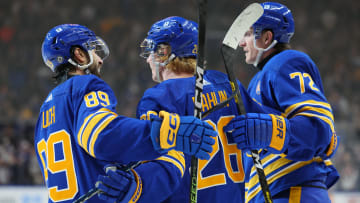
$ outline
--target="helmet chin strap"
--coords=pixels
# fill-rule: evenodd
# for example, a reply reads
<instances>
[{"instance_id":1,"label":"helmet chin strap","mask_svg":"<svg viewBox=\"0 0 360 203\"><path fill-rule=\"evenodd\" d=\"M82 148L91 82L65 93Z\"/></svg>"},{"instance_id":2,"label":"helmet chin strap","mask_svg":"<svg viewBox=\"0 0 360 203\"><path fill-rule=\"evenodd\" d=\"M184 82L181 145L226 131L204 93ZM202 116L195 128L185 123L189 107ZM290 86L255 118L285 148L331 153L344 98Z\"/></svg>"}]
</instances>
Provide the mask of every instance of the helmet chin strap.
<instances>
[{"instance_id":1,"label":"helmet chin strap","mask_svg":"<svg viewBox=\"0 0 360 203\"><path fill-rule=\"evenodd\" d=\"M152 59L154 62L156 70L154 71L156 71L156 75L155 82L161 83L163 80L164 79L160 78L160 67L164 67L172 61L176 56L173 54L171 54L168 59L163 62L155 62L155 57L156 56L152 55Z\"/></svg>"},{"instance_id":2,"label":"helmet chin strap","mask_svg":"<svg viewBox=\"0 0 360 203\"><path fill-rule=\"evenodd\" d=\"M253 42L254 46L258 51L255 62L253 64L256 68L257 66L260 61L260 59L264 52L268 51L269 50L274 47L277 43L277 40L273 40L273 41L270 46L265 49L257 47L256 44L256 39L254 34L254 38Z\"/></svg>"},{"instance_id":3,"label":"helmet chin strap","mask_svg":"<svg viewBox=\"0 0 360 203\"><path fill-rule=\"evenodd\" d=\"M93 56L89 50L88 52L88 56L89 54L90 61L89 63L85 65L81 65L74 61L74 60L70 58L69 57L68 62L71 64L77 67L82 70L84 70L86 74L90 74L90 71L88 69L89 66L93 64Z\"/></svg>"}]
</instances>

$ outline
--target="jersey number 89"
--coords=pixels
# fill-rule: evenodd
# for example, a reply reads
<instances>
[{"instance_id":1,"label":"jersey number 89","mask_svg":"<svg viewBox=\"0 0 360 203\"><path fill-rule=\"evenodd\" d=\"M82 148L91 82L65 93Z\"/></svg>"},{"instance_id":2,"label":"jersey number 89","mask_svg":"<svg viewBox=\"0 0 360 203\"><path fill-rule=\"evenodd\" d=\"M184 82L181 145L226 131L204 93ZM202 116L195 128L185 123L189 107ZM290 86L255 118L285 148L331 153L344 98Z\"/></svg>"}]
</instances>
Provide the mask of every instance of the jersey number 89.
<instances>
[{"instance_id":1,"label":"jersey number 89","mask_svg":"<svg viewBox=\"0 0 360 203\"><path fill-rule=\"evenodd\" d=\"M94 92L96 91L92 91L84 96L84 99L87 107L94 107L99 105L100 104L105 107L106 106L110 105L110 103L108 95L106 92L100 91Z\"/></svg>"}]
</instances>

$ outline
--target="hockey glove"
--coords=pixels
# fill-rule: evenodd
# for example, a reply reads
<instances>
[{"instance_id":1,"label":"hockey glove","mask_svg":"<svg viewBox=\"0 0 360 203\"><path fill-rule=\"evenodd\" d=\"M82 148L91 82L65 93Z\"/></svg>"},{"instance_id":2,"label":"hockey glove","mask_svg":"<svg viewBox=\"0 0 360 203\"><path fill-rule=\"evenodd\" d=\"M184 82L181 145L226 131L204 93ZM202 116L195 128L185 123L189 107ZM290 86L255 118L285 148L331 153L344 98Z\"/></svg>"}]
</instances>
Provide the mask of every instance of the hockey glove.
<instances>
[{"instance_id":1,"label":"hockey glove","mask_svg":"<svg viewBox=\"0 0 360 203\"><path fill-rule=\"evenodd\" d=\"M288 120L280 116L271 114L248 113L244 115L238 116L231 120L228 125L224 127L224 131L226 132L228 136L233 138L236 143L238 148L243 150L266 149L272 153L277 154L283 153L286 150L289 139L289 132L286 130L289 129L289 124Z\"/></svg>"},{"instance_id":2,"label":"hockey glove","mask_svg":"<svg viewBox=\"0 0 360 203\"><path fill-rule=\"evenodd\" d=\"M129 202L134 203L138 200L142 192L142 184L140 176L136 172L135 170L131 169L128 171L124 171L124 167L117 165L108 165L104 168L107 176L99 175L97 180L96 187L101 191L98 195L99 198L108 202L120 202L125 203Z\"/></svg>"},{"instance_id":3,"label":"hockey glove","mask_svg":"<svg viewBox=\"0 0 360 203\"><path fill-rule=\"evenodd\" d=\"M160 117L154 116L151 118L152 124L151 133L151 137L153 144L154 148L160 153L164 153L168 151L173 149L184 152L185 154L192 155L196 156L197 158L204 159L208 160L211 156L208 154L212 152L212 146L215 142L214 138L218 135L217 134L210 125L192 116L180 116L176 114L171 114L164 111L160 111L159 116Z\"/></svg>"}]
</instances>

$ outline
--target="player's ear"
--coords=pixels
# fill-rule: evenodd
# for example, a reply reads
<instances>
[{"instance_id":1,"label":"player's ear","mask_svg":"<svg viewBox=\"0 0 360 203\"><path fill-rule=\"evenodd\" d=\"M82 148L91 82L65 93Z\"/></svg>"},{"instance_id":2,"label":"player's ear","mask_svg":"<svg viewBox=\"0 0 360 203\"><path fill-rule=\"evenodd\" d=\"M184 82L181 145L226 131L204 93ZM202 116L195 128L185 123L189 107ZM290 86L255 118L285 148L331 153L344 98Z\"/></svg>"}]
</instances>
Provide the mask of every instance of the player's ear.
<instances>
[{"instance_id":1,"label":"player's ear","mask_svg":"<svg viewBox=\"0 0 360 203\"><path fill-rule=\"evenodd\" d=\"M81 65L87 63L88 57L86 52L80 48L79 47L75 47L73 51L74 59L77 62Z\"/></svg>"},{"instance_id":2,"label":"player's ear","mask_svg":"<svg viewBox=\"0 0 360 203\"><path fill-rule=\"evenodd\" d=\"M268 30L264 33L263 37L264 35L264 42L265 46L268 46L272 43L273 39L273 35L272 31Z\"/></svg>"}]
</instances>

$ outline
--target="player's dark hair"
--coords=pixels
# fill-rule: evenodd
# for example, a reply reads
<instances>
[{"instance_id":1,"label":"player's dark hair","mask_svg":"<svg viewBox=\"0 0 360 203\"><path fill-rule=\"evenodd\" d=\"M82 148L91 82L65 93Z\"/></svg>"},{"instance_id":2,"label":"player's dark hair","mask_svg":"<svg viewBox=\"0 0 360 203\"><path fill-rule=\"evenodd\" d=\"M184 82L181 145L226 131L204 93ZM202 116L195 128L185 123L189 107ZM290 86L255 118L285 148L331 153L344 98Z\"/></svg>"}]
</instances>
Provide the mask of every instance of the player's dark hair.
<instances>
[{"instance_id":1,"label":"player's dark hair","mask_svg":"<svg viewBox=\"0 0 360 203\"><path fill-rule=\"evenodd\" d=\"M288 49L291 49L291 45L288 43L278 43L274 46L274 50L275 49L280 52Z\"/></svg>"},{"instance_id":2,"label":"player's dark hair","mask_svg":"<svg viewBox=\"0 0 360 203\"><path fill-rule=\"evenodd\" d=\"M55 71L55 75L52 77L55 81L55 84L60 84L64 82L71 77L68 73L71 72L76 71L76 67L69 63L65 63L67 64L62 64L57 67Z\"/></svg>"},{"instance_id":3,"label":"player's dark hair","mask_svg":"<svg viewBox=\"0 0 360 203\"><path fill-rule=\"evenodd\" d=\"M55 80L55 84L60 84L64 82L71 77L71 76L67 73L76 71L76 67L69 63L64 63L66 64L62 64L55 68L55 74L52 78ZM71 55L70 53L72 60L74 57L74 51L77 46L73 46L71 49ZM79 47L79 48L83 49L80 47Z\"/></svg>"}]
</instances>

